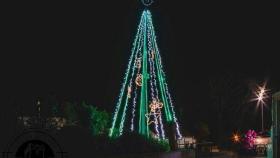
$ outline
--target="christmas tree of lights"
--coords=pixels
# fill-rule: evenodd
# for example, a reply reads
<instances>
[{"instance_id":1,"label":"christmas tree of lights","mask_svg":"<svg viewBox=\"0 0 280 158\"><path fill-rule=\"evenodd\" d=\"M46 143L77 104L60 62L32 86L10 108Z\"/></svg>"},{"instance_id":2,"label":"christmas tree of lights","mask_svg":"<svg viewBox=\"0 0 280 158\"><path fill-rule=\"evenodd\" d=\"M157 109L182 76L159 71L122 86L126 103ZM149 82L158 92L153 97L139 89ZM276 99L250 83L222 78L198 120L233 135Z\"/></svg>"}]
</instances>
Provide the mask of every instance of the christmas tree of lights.
<instances>
[{"instance_id":1,"label":"christmas tree of lights","mask_svg":"<svg viewBox=\"0 0 280 158\"><path fill-rule=\"evenodd\" d=\"M159 139L165 139L166 137L165 131L167 124L174 124L176 128L176 138L181 138L181 135L171 96L169 92L165 74L163 70L162 62L157 43L151 14L149 10L144 10L142 14L133 46L122 86L116 107L113 116L112 126L109 132L109 136L119 136L126 132L137 132L142 135L149 137L152 135Z\"/></svg>"}]
</instances>

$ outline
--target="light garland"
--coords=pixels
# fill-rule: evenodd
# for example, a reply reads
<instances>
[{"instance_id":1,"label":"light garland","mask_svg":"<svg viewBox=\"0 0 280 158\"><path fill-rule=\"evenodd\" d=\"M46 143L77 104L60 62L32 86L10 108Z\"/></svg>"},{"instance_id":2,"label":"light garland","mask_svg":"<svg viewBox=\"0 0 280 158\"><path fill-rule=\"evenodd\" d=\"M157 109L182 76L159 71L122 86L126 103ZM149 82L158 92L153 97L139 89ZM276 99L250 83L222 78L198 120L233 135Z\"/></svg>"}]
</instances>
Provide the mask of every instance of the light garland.
<instances>
[{"instance_id":1,"label":"light garland","mask_svg":"<svg viewBox=\"0 0 280 158\"><path fill-rule=\"evenodd\" d=\"M155 92L156 90L157 100L158 98L158 92L156 84L152 83L155 81L154 65L153 64L154 56L154 52L152 47L151 32L151 28L148 24L148 33L147 31L148 37L148 50L150 71L150 90L151 90L150 94L151 98L155 99ZM157 116L154 112L152 115L154 119L153 124L154 122L154 129L156 132L156 137L159 138L160 138L160 134L159 130L158 119L161 114L161 112L160 110ZM152 123L149 123L150 117L149 117L147 121L148 121L148 124L150 124Z\"/></svg>"},{"instance_id":2,"label":"light garland","mask_svg":"<svg viewBox=\"0 0 280 158\"><path fill-rule=\"evenodd\" d=\"M169 98L169 103L171 108L174 124L175 122L177 137L180 139L182 136L180 130L179 124L177 120L177 117L176 117L174 108L172 99L168 89L168 86L165 79L163 78L162 77L165 87L168 100ZM157 54L159 58L159 63L161 71L164 77L165 75L165 74L163 70L162 62L161 58L156 42L156 36L154 35L154 38L155 48L158 53ZM154 34L154 30L152 22L152 20L150 20L151 24L151 26L150 24L152 31L153 29L153 34Z\"/></svg>"},{"instance_id":3,"label":"light garland","mask_svg":"<svg viewBox=\"0 0 280 158\"><path fill-rule=\"evenodd\" d=\"M168 90L168 86L166 82L165 75L163 71L163 67L156 40L155 32L153 26L150 12L147 10L143 12L132 49L131 54L119 97L113 117L112 126L109 133L109 136L119 136L123 134L124 128L127 121L126 117L131 117L130 122L130 131L134 131L138 127L138 133L149 137L151 133L156 133L155 137L159 139L165 139L165 134L162 114L167 122L175 122L177 139L181 137L178 121L175 112L171 96ZM127 115L127 109L131 110L131 115ZM136 120L138 121L138 126L134 125ZM134 118L138 116L138 120Z\"/></svg>"},{"instance_id":4,"label":"light garland","mask_svg":"<svg viewBox=\"0 0 280 158\"><path fill-rule=\"evenodd\" d=\"M140 53L141 47L141 42L144 42L141 40L141 36L140 39L140 44L139 44L136 52L134 64L133 64L134 66L132 70L131 76L129 84L129 87L133 86L132 85L132 81L135 71L135 67L137 67L137 60L140 58L137 58L139 51ZM126 113L127 108L129 100L127 99L129 99L127 96L123 112L121 121L120 126L119 132L121 136L122 135L124 124ZM142 81L142 77L140 82L139 80L140 84Z\"/></svg>"},{"instance_id":5,"label":"light garland","mask_svg":"<svg viewBox=\"0 0 280 158\"><path fill-rule=\"evenodd\" d=\"M118 114L120 109L121 104L124 91L128 78L129 73L131 66L131 65L134 55L136 47L136 43L138 42L140 33L141 32L143 28L142 25L144 21L143 22L142 17L140 23L141 24L139 24L135 40L133 44L132 53L130 57L127 69L125 74L124 81L122 85L121 92L118 98L118 102L115 110L112 124L112 127L110 128L109 135L111 138L113 135L113 134L115 127L117 119Z\"/></svg>"}]
</instances>

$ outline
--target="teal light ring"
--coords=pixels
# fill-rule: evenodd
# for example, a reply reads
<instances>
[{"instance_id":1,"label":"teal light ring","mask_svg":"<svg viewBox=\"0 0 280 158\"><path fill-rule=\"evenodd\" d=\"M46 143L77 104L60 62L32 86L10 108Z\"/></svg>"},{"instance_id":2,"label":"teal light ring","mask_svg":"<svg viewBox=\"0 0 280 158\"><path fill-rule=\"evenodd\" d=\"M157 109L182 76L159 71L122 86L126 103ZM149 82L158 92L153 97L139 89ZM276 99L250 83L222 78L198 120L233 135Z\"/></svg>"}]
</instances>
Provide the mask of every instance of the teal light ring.
<instances>
[{"instance_id":1,"label":"teal light ring","mask_svg":"<svg viewBox=\"0 0 280 158\"><path fill-rule=\"evenodd\" d=\"M143 4L143 5L148 6L150 6L153 2L153 0L141 0Z\"/></svg>"}]
</instances>

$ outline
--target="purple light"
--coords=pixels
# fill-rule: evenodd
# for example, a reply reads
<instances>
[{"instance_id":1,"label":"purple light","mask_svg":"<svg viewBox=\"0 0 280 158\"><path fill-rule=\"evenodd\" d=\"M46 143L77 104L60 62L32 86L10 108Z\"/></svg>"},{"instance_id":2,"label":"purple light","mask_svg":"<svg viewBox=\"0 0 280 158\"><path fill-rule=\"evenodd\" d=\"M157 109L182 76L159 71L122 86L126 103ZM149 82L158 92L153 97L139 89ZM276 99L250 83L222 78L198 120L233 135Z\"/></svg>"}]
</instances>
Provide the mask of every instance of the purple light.
<instances>
[{"instance_id":1,"label":"purple light","mask_svg":"<svg viewBox=\"0 0 280 158\"><path fill-rule=\"evenodd\" d=\"M255 140L257 137L257 133L253 130L248 130L246 134L245 135L245 148L249 149L253 149L254 148Z\"/></svg>"}]
</instances>

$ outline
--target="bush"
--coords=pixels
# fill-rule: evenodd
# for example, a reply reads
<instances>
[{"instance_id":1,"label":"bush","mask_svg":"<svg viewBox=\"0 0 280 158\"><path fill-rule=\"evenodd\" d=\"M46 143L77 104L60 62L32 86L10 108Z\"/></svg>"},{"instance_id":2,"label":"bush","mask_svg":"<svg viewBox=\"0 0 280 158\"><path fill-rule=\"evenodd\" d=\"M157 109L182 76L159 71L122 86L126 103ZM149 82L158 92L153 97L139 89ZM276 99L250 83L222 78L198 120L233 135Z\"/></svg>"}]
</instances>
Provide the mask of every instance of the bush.
<instances>
[{"instance_id":1,"label":"bush","mask_svg":"<svg viewBox=\"0 0 280 158\"><path fill-rule=\"evenodd\" d=\"M166 152L170 150L168 141L164 140L158 140L150 138L149 139L136 133L131 133L115 138L111 138L106 135L101 135L93 137L92 136L89 131L81 128L65 128L63 131L62 129L59 135L61 144L70 155L77 155L80 153L86 153L86 155L109 155L136 154L145 153L162 152Z\"/></svg>"},{"instance_id":2,"label":"bush","mask_svg":"<svg viewBox=\"0 0 280 158\"><path fill-rule=\"evenodd\" d=\"M114 142L117 150L115 151L120 154L123 153L142 153L161 152L165 152L170 150L169 144L168 141L161 140L157 140L152 138L147 138L136 133L129 133L127 134L115 139L112 139Z\"/></svg>"}]
</instances>

